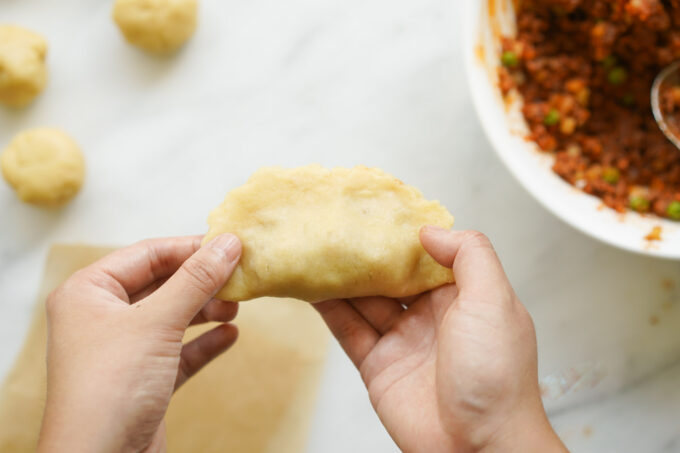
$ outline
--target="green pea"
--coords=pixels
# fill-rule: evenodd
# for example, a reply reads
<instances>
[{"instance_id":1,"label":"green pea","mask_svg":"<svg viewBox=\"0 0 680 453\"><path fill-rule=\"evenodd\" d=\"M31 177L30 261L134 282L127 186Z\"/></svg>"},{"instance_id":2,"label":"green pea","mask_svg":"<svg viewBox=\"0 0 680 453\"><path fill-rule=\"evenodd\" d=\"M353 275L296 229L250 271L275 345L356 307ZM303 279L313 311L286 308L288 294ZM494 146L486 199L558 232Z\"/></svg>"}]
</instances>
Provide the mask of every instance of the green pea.
<instances>
[{"instance_id":1,"label":"green pea","mask_svg":"<svg viewBox=\"0 0 680 453\"><path fill-rule=\"evenodd\" d=\"M649 210L650 203L646 198L639 196L632 196L629 201L631 209L638 212L645 212Z\"/></svg>"},{"instance_id":2,"label":"green pea","mask_svg":"<svg viewBox=\"0 0 680 453\"><path fill-rule=\"evenodd\" d=\"M548 113L544 118L544 124L547 126L553 126L559 123L560 119L560 113L555 109L551 109Z\"/></svg>"},{"instance_id":3,"label":"green pea","mask_svg":"<svg viewBox=\"0 0 680 453\"><path fill-rule=\"evenodd\" d=\"M511 51L504 51L501 57L501 61L503 65L503 66L513 68L518 66L519 64L519 58L517 54L515 52Z\"/></svg>"},{"instance_id":4,"label":"green pea","mask_svg":"<svg viewBox=\"0 0 680 453\"><path fill-rule=\"evenodd\" d=\"M613 85L620 85L626 82L628 74L625 68L621 67L615 67L609 71L608 76L608 81Z\"/></svg>"},{"instance_id":5,"label":"green pea","mask_svg":"<svg viewBox=\"0 0 680 453\"><path fill-rule=\"evenodd\" d=\"M609 69L615 66L617 62L617 60L616 56L612 55L608 55L608 56L604 58L601 62L604 68Z\"/></svg>"},{"instance_id":6,"label":"green pea","mask_svg":"<svg viewBox=\"0 0 680 453\"><path fill-rule=\"evenodd\" d=\"M667 212L668 217L674 220L680 220L680 201L674 201L669 204L666 212Z\"/></svg>"},{"instance_id":7,"label":"green pea","mask_svg":"<svg viewBox=\"0 0 680 453\"><path fill-rule=\"evenodd\" d=\"M606 167L603 171L602 176L603 180L607 182L612 185L617 183L619 181L620 177L620 173L618 169L613 167Z\"/></svg>"}]
</instances>

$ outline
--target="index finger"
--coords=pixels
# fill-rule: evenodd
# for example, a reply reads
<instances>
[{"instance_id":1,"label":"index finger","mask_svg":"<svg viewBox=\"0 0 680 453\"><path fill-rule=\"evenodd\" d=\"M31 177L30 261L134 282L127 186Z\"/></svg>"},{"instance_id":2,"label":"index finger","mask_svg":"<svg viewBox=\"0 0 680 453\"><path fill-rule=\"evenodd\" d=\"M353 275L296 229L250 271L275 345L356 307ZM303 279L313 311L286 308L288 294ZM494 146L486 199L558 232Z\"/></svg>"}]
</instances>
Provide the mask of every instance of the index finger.
<instances>
[{"instance_id":1,"label":"index finger","mask_svg":"<svg viewBox=\"0 0 680 453\"><path fill-rule=\"evenodd\" d=\"M508 294L513 291L497 255L489 239L481 233L474 231L450 231L437 227L428 226L421 229L420 235L421 243L429 254L441 265L452 268L459 291L459 295L476 299L488 299L501 301L506 299Z\"/></svg>"},{"instance_id":2,"label":"index finger","mask_svg":"<svg viewBox=\"0 0 680 453\"><path fill-rule=\"evenodd\" d=\"M336 338L343 349L359 371L364 360L380 339L380 334L369 323L348 301L336 299L316 303L312 305L320 314L332 333Z\"/></svg>"},{"instance_id":3,"label":"index finger","mask_svg":"<svg viewBox=\"0 0 680 453\"><path fill-rule=\"evenodd\" d=\"M173 274L194 252L200 248L202 236L189 236L185 237L163 238L145 240L118 250L110 254L86 268L104 279L97 284L108 285L107 289L118 292L123 291L126 296L140 291L157 280Z\"/></svg>"}]
</instances>

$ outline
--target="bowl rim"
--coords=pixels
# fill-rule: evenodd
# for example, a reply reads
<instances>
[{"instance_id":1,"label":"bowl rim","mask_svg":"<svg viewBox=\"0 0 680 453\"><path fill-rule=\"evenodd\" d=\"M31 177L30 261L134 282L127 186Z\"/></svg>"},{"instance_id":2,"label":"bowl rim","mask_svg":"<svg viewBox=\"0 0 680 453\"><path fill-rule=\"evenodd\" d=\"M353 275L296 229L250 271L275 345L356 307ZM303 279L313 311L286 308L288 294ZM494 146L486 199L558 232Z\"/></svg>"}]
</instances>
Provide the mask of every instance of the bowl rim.
<instances>
[{"instance_id":1,"label":"bowl rim","mask_svg":"<svg viewBox=\"0 0 680 453\"><path fill-rule=\"evenodd\" d=\"M640 243L624 240L615 234L607 234L600 230L592 228L592 221L588 221L586 216L575 216L569 211L557 208L550 190L540 190L535 181L521 176L526 171L519 168L518 161L511 156L515 149L509 151L512 132L506 127L500 128L492 126L492 122L483 120L490 117L494 108L484 97L484 92L491 82L488 76L479 77L480 70L489 70L482 66L476 50L480 37L480 15L487 0L464 0L462 4L463 10L459 18L461 22L460 30L465 72L467 83L477 117L487 138L490 142L496 154L514 177L525 190L547 210L568 225L592 238L615 247L641 255L674 260L680 259L680 233L675 222L654 216L642 216L630 211L624 216L640 218L650 231L654 226L661 225L664 231L674 233L672 240L654 241L654 246L645 245L642 233ZM610 211L611 222L621 223L616 217L615 212L609 208L599 211L596 206L602 203L600 199L580 191L563 181L564 185L573 190L574 196L592 198L594 212L601 215L605 212ZM528 146L524 147L528 152Z\"/></svg>"}]
</instances>

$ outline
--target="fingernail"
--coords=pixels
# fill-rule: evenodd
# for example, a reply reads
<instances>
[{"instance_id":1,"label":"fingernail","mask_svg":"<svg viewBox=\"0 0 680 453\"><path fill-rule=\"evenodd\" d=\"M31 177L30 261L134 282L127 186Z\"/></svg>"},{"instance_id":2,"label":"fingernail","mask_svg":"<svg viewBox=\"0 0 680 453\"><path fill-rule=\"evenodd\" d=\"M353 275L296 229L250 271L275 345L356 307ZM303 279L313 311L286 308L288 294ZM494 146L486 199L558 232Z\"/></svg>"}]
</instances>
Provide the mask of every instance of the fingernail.
<instances>
[{"instance_id":1,"label":"fingernail","mask_svg":"<svg viewBox=\"0 0 680 453\"><path fill-rule=\"evenodd\" d=\"M228 234L222 234L216 237L208 243L208 246L222 251L230 262L234 262L237 261L241 253L241 247L240 242L235 235L226 233Z\"/></svg>"},{"instance_id":2,"label":"fingernail","mask_svg":"<svg viewBox=\"0 0 680 453\"><path fill-rule=\"evenodd\" d=\"M446 229L436 225L428 225L424 227L423 228L423 232L431 234L439 235L444 234L449 232L450 231Z\"/></svg>"}]
</instances>

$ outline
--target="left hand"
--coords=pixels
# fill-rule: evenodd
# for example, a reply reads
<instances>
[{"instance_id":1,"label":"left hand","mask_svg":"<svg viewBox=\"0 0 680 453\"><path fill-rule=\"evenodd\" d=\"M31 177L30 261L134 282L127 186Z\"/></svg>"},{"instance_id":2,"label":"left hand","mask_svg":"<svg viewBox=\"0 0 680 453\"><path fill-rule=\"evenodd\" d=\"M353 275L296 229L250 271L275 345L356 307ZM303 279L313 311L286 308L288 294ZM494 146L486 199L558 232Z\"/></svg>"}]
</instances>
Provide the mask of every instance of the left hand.
<instances>
[{"instance_id":1,"label":"left hand","mask_svg":"<svg viewBox=\"0 0 680 453\"><path fill-rule=\"evenodd\" d=\"M148 240L120 250L77 272L48 297L47 398L38 452L66 452L165 451L164 416L173 392L200 369L231 346L237 338L237 328L230 322L236 316L238 305L212 298L230 277L240 258L241 244L234 235L224 234L200 248L201 237ZM209 321L223 323L183 346L182 339L188 326Z\"/></svg>"}]
</instances>

